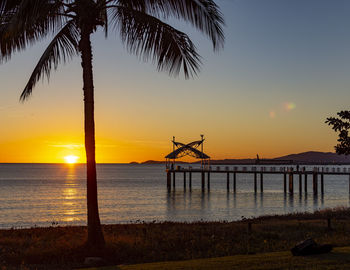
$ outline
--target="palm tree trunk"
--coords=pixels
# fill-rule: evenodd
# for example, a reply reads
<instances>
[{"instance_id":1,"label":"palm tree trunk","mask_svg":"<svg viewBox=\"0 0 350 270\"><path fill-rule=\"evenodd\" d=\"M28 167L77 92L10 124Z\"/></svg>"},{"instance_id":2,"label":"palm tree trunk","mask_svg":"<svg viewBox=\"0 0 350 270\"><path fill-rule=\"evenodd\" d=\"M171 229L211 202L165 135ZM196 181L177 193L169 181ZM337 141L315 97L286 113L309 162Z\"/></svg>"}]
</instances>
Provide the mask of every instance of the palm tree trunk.
<instances>
[{"instance_id":1,"label":"palm tree trunk","mask_svg":"<svg viewBox=\"0 0 350 270\"><path fill-rule=\"evenodd\" d=\"M92 60L92 51L90 38L91 32L82 30L81 33L81 39L79 44L79 48L81 52L83 75L84 106L85 141L86 156L87 164L87 193L88 239L87 244L89 247L96 248L103 247L105 243L101 227L98 209L97 188L97 180L95 154L95 134L94 111L94 88L93 83Z\"/></svg>"}]
</instances>

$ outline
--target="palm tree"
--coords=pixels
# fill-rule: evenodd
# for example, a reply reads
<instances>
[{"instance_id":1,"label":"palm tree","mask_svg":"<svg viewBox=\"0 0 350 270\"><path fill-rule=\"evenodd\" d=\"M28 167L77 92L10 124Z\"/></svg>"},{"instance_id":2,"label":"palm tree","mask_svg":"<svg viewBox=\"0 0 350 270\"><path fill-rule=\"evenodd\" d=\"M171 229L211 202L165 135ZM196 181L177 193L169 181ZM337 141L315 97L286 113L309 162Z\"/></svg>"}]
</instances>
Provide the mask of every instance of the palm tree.
<instances>
[{"instance_id":1,"label":"palm tree","mask_svg":"<svg viewBox=\"0 0 350 270\"><path fill-rule=\"evenodd\" d=\"M51 41L35 67L20 97L21 102L25 100L30 96L35 85L44 76L49 78L52 68L56 69L59 63L65 62L75 56L80 55L83 72L84 114L85 128L85 143L87 168L88 245L94 247L104 246L104 238L101 228L98 210L95 152L94 95L91 36L96 30L103 28L107 36L110 27L119 32L121 41L125 44L129 52L145 59L155 62L159 71L166 71L172 75L176 75L183 71L186 78L197 74L201 62L195 46L186 34L174 28L162 20L172 17L188 22L211 39L214 51L223 47L224 39L223 28L224 23L222 15L213 0L0 0L0 60L7 61L14 52L24 50L27 46L43 39L52 37Z\"/></svg>"}]
</instances>

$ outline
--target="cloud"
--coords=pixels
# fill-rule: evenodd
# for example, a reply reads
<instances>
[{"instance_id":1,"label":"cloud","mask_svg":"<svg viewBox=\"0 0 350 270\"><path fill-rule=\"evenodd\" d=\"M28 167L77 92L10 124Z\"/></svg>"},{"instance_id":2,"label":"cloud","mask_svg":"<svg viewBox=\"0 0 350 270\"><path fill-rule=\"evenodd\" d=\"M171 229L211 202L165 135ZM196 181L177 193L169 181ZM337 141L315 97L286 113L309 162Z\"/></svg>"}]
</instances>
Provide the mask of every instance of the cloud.
<instances>
[{"instance_id":1,"label":"cloud","mask_svg":"<svg viewBox=\"0 0 350 270\"><path fill-rule=\"evenodd\" d=\"M73 149L79 149L84 147L84 145L82 144L51 144L48 146L60 148Z\"/></svg>"},{"instance_id":2,"label":"cloud","mask_svg":"<svg viewBox=\"0 0 350 270\"><path fill-rule=\"evenodd\" d=\"M53 143L49 143L49 146L58 148L73 149L80 149L85 147L84 144L67 144ZM113 148L117 147L117 145L109 144L95 144L96 148Z\"/></svg>"},{"instance_id":3,"label":"cloud","mask_svg":"<svg viewBox=\"0 0 350 270\"><path fill-rule=\"evenodd\" d=\"M168 145L168 141L157 141L141 140L132 140L128 141L125 141L128 143L142 145Z\"/></svg>"}]
</instances>

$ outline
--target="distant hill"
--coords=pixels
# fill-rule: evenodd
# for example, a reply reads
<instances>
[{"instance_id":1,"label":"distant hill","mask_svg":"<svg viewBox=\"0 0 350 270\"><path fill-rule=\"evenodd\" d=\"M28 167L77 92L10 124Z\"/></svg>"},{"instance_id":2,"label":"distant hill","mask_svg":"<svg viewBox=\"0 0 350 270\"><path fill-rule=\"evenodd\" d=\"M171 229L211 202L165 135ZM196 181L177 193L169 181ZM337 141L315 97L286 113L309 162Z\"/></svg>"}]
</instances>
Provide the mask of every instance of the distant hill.
<instances>
[{"instance_id":1,"label":"distant hill","mask_svg":"<svg viewBox=\"0 0 350 270\"><path fill-rule=\"evenodd\" d=\"M141 164L164 164L167 162L163 161L148 160L146 161L139 163ZM189 162L177 161L175 162L179 164L185 164Z\"/></svg>"},{"instance_id":2,"label":"distant hill","mask_svg":"<svg viewBox=\"0 0 350 270\"><path fill-rule=\"evenodd\" d=\"M267 164L280 164L287 163L285 164L298 163L310 164L317 163L325 163L330 164L346 163L350 164L350 156L340 155L330 152L325 152L310 151L296 154L292 154L271 159L260 159L260 165ZM239 164L256 164L256 159L224 159L222 160L212 160L209 162L213 165L218 164L222 165ZM166 161L159 161L150 160L143 162L139 164L164 164ZM175 163L182 164L186 164L187 162L178 161ZM194 163L201 163L198 161Z\"/></svg>"},{"instance_id":3,"label":"distant hill","mask_svg":"<svg viewBox=\"0 0 350 270\"><path fill-rule=\"evenodd\" d=\"M166 162L164 161L158 161L152 160L148 160L140 163L143 164L162 164Z\"/></svg>"},{"instance_id":4,"label":"distant hill","mask_svg":"<svg viewBox=\"0 0 350 270\"><path fill-rule=\"evenodd\" d=\"M222 160L210 160L210 164L213 165L217 164L218 165L222 165L239 164L255 164L256 160L257 159L224 159ZM195 163L200 163L200 161L199 161Z\"/></svg>"},{"instance_id":5,"label":"distant hill","mask_svg":"<svg viewBox=\"0 0 350 270\"><path fill-rule=\"evenodd\" d=\"M305 152L297 154L292 154L276 158L274 159L279 160L292 160L297 163L303 162L310 163L350 163L350 156L340 155L331 152L327 152L307 151L309 152Z\"/></svg>"},{"instance_id":6,"label":"distant hill","mask_svg":"<svg viewBox=\"0 0 350 270\"><path fill-rule=\"evenodd\" d=\"M133 162L128 163L134 165L136 165L140 163L138 162L133 161Z\"/></svg>"}]
</instances>

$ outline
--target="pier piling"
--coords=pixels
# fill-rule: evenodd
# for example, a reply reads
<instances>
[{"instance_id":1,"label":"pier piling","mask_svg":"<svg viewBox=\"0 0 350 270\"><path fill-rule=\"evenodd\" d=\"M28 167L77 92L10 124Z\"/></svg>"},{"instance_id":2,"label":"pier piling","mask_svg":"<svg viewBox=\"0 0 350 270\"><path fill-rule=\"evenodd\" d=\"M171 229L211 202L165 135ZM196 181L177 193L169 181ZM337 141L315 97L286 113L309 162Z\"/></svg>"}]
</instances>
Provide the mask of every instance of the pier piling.
<instances>
[{"instance_id":1,"label":"pier piling","mask_svg":"<svg viewBox=\"0 0 350 270\"><path fill-rule=\"evenodd\" d=\"M192 188L192 173L190 170L189 175L189 187L191 191Z\"/></svg>"},{"instance_id":2,"label":"pier piling","mask_svg":"<svg viewBox=\"0 0 350 270\"><path fill-rule=\"evenodd\" d=\"M171 174L169 170L167 172L167 188L169 192L171 189Z\"/></svg>"},{"instance_id":3,"label":"pier piling","mask_svg":"<svg viewBox=\"0 0 350 270\"><path fill-rule=\"evenodd\" d=\"M201 183L202 191L204 191L205 187L205 175L204 171L202 171L201 176Z\"/></svg>"},{"instance_id":4,"label":"pier piling","mask_svg":"<svg viewBox=\"0 0 350 270\"><path fill-rule=\"evenodd\" d=\"M235 194L236 192L236 173L233 173L233 190Z\"/></svg>"},{"instance_id":5,"label":"pier piling","mask_svg":"<svg viewBox=\"0 0 350 270\"><path fill-rule=\"evenodd\" d=\"M208 172L207 177L207 186L209 192L210 189L210 172Z\"/></svg>"},{"instance_id":6,"label":"pier piling","mask_svg":"<svg viewBox=\"0 0 350 270\"><path fill-rule=\"evenodd\" d=\"M304 176L304 191L306 195L307 193L307 173L305 173Z\"/></svg>"},{"instance_id":7,"label":"pier piling","mask_svg":"<svg viewBox=\"0 0 350 270\"><path fill-rule=\"evenodd\" d=\"M174 190L175 188L176 183L175 185L176 180L176 175L174 170L173 175L173 186Z\"/></svg>"},{"instance_id":8,"label":"pier piling","mask_svg":"<svg viewBox=\"0 0 350 270\"><path fill-rule=\"evenodd\" d=\"M257 174L258 173L254 172L254 192L257 193Z\"/></svg>"},{"instance_id":9,"label":"pier piling","mask_svg":"<svg viewBox=\"0 0 350 270\"><path fill-rule=\"evenodd\" d=\"M291 171L289 174L289 193L293 194L294 192L293 174Z\"/></svg>"},{"instance_id":10,"label":"pier piling","mask_svg":"<svg viewBox=\"0 0 350 270\"><path fill-rule=\"evenodd\" d=\"M230 182L229 171L227 174L227 191L229 191Z\"/></svg>"},{"instance_id":11,"label":"pier piling","mask_svg":"<svg viewBox=\"0 0 350 270\"><path fill-rule=\"evenodd\" d=\"M183 177L184 190L186 190L186 172L184 172L183 175L184 179Z\"/></svg>"},{"instance_id":12,"label":"pier piling","mask_svg":"<svg viewBox=\"0 0 350 270\"><path fill-rule=\"evenodd\" d=\"M318 176L317 172L314 172L313 175L313 193L316 194L318 193Z\"/></svg>"},{"instance_id":13,"label":"pier piling","mask_svg":"<svg viewBox=\"0 0 350 270\"><path fill-rule=\"evenodd\" d=\"M349 195L350 193L350 170L345 169L341 170L337 170L320 169L316 167L312 170L305 171L305 167L302 171L297 170L295 171L291 168L282 168L278 171L271 168L271 170L266 170L263 168L257 171L255 166L250 169L244 166L240 171L236 166L232 170L227 167L223 171L222 169L212 170L211 167L198 169L194 169L190 167L187 169L178 167L176 169L172 168L166 168L166 176L167 190L170 191L176 187L176 174L178 173L183 174L183 179L184 191L186 191L187 185L187 180L188 180L190 190L192 190L192 174L195 173L201 174L201 186L203 193L205 190L205 179L207 173L207 187L209 192L211 185L211 174L226 174L226 186L228 193L230 190L230 174L233 173L233 192L237 193L237 174L253 175L254 193L257 193L259 176L260 178L260 189L261 195L264 191L264 174L283 174L284 194L288 192L292 194L294 193L294 175L298 175L299 179L299 193L302 194L303 176L304 174L304 191L306 196L308 189L308 175L312 175L312 184L313 192L316 196L318 192L318 186L320 183L320 193L324 196L324 179L325 175L348 175L348 183ZM287 184L287 174L288 176L288 187ZM187 172L189 176L187 179Z\"/></svg>"}]
</instances>

